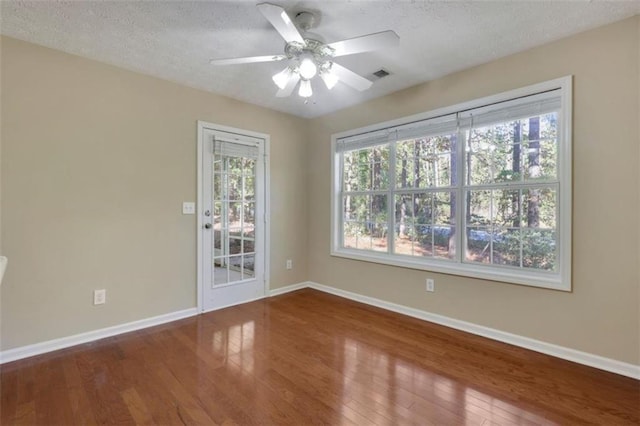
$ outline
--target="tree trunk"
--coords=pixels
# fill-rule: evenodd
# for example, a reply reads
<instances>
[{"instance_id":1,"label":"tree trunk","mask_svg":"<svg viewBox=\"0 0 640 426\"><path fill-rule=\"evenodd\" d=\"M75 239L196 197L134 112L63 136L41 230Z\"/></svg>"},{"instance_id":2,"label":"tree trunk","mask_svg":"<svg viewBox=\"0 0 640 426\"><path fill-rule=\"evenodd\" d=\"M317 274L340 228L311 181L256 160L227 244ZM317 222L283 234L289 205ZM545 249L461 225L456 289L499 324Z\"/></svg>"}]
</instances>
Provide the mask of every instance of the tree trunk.
<instances>
[{"instance_id":1,"label":"tree trunk","mask_svg":"<svg viewBox=\"0 0 640 426\"><path fill-rule=\"evenodd\" d=\"M352 220L354 217L354 213L351 204L351 196L347 195L345 199L345 207L344 205L347 220ZM350 192L352 189L351 183L353 178L351 168L347 169L345 187L345 192Z\"/></svg>"},{"instance_id":2,"label":"tree trunk","mask_svg":"<svg viewBox=\"0 0 640 426\"><path fill-rule=\"evenodd\" d=\"M381 167L380 163L381 159L381 155L379 149L373 149L372 182L372 189L380 189L381 185ZM379 220L378 214L382 211L383 207L381 202L382 198L380 197L373 196L372 209L372 219L374 222L371 226L372 236L375 229L376 231Z\"/></svg>"},{"instance_id":3,"label":"tree trunk","mask_svg":"<svg viewBox=\"0 0 640 426\"><path fill-rule=\"evenodd\" d=\"M404 196L400 199L398 209L399 213L398 222L399 223L398 236L407 235L406 224L406 209L407 209L405 197ZM408 176L407 169L407 159L406 154L407 153L403 152L402 157L400 178L401 182L401 187L406 189Z\"/></svg>"},{"instance_id":4,"label":"tree trunk","mask_svg":"<svg viewBox=\"0 0 640 426\"><path fill-rule=\"evenodd\" d=\"M403 153L402 160L401 178L401 182L402 188L406 188L407 186L407 177L408 179L407 172L407 162L406 153Z\"/></svg>"},{"instance_id":5,"label":"tree trunk","mask_svg":"<svg viewBox=\"0 0 640 426\"><path fill-rule=\"evenodd\" d=\"M540 176L540 164L539 117L532 117L529 120L528 171L530 178L536 178ZM540 195L539 190L535 189L529 190L529 195L527 217L527 227L539 227L539 201Z\"/></svg>"},{"instance_id":6,"label":"tree trunk","mask_svg":"<svg viewBox=\"0 0 640 426\"><path fill-rule=\"evenodd\" d=\"M373 170L372 183L373 189L380 189L381 185L381 155L378 149L373 149L373 163L372 172Z\"/></svg>"},{"instance_id":7,"label":"tree trunk","mask_svg":"<svg viewBox=\"0 0 640 426\"><path fill-rule=\"evenodd\" d=\"M407 207L407 203L405 197L406 196L403 196L400 201L400 211L399 232L399 236L405 235L406 237L407 233L406 225Z\"/></svg>"},{"instance_id":8,"label":"tree trunk","mask_svg":"<svg viewBox=\"0 0 640 426\"><path fill-rule=\"evenodd\" d=\"M421 185L420 178L420 168L421 160L420 162L421 148L421 139L420 141L416 141L415 146L414 172L414 186L417 186L416 187Z\"/></svg>"},{"instance_id":9,"label":"tree trunk","mask_svg":"<svg viewBox=\"0 0 640 426\"><path fill-rule=\"evenodd\" d=\"M521 149L521 123L519 120L514 123L514 132L512 161L513 165L512 170L513 172L512 177L514 178L520 175L521 171L520 161ZM521 223L520 218L520 193L518 192L512 195L512 211L514 215L513 222L513 227L519 228ZM519 176L517 180L520 180Z\"/></svg>"}]
</instances>

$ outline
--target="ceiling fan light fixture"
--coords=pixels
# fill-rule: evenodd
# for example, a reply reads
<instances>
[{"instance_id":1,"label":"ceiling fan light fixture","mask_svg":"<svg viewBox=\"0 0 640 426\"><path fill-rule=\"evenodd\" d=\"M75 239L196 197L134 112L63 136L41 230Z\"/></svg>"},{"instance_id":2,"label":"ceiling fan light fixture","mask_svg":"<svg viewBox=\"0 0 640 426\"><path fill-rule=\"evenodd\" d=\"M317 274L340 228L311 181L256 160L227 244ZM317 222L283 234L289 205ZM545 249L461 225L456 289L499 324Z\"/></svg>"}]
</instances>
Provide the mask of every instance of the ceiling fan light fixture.
<instances>
[{"instance_id":1,"label":"ceiling fan light fixture","mask_svg":"<svg viewBox=\"0 0 640 426\"><path fill-rule=\"evenodd\" d=\"M390 30L364 35L327 44L323 38L307 31L316 26L316 15L312 12L302 11L297 13L293 21L290 16L281 6L265 2L256 5L259 11L286 42L283 54L243 57L224 59L213 59L209 62L215 65L228 65L258 63L263 62L288 61L288 67L272 76L272 79L279 89L275 95L280 98L289 97L298 86L298 94L306 99L313 95L311 80L319 75L329 91L340 81L347 86L360 91L369 89L374 82L334 62L334 58L386 48L395 47L399 44L399 36Z\"/></svg>"},{"instance_id":2,"label":"ceiling fan light fixture","mask_svg":"<svg viewBox=\"0 0 640 426\"><path fill-rule=\"evenodd\" d=\"M305 80L303 79L300 84L299 90L298 93L300 97L306 98L311 97L313 93L310 81L309 80Z\"/></svg>"},{"instance_id":3,"label":"ceiling fan light fixture","mask_svg":"<svg viewBox=\"0 0 640 426\"><path fill-rule=\"evenodd\" d=\"M291 76L292 72L290 68L286 66L286 68L272 76L272 79L277 86L281 90L285 88Z\"/></svg>"},{"instance_id":4,"label":"ceiling fan light fixture","mask_svg":"<svg viewBox=\"0 0 640 426\"><path fill-rule=\"evenodd\" d=\"M303 55L301 59L299 70L300 75L303 79L308 80L312 79L317 73L317 66L311 55Z\"/></svg>"},{"instance_id":5,"label":"ceiling fan light fixture","mask_svg":"<svg viewBox=\"0 0 640 426\"><path fill-rule=\"evenodd\" d=\"M334 74L330 71L325 71L320 74L320 76L324 82L327 88L330 90L336 85L339 80L339 78Z\"/></svg>"}]
</instances>

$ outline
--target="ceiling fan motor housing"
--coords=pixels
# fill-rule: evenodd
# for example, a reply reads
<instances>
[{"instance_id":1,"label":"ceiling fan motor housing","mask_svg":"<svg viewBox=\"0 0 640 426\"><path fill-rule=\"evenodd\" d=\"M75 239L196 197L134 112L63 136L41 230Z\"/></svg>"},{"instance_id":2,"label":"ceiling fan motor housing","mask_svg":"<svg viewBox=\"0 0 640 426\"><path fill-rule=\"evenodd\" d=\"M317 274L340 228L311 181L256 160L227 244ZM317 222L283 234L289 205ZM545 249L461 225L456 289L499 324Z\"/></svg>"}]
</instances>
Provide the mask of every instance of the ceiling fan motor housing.
<instances>
[{"instance_id":1,"label":"ceiling fan motor housing","mask_svg":"<svg viewBox=\"0 0 640 426\"><path fill-rule=\"evenodd\" d=\"M213 60L210 63L217 65L228 65L260 62L289 61L287 67L271 77L279 88L276 97L288 97L299 84L299 96L308 97L312 95L311 80L319 75L329 90L339 81L361 92L371 87L372 81L334 62L334 58L384 48L397 46L399 42L398 34L390 30L334 42L328 44L324 43L323 38L308 31L318 24L317 15L307 11L300 11L292 19L282 7L267 2L256 5L258 9L285 40L284 54Z\"/></svg>"},{"instance_id":2,"label":"ceiling fan motor housing","mask_svg":"<svg viewBox=\"0 0 640 426\"><path fill-rule=\"evenodd\" d=\"M285 47L285 54L288 59L295 59L299 63L295 66L298 67L302 57L312 56L315 63L320 71L328 71L331 67L331 60L334 54L334 49L323 43L317 40L311 39L304 39L305 43L294 42L296 41L287 43Z\"/></svg>"},{"instance_id":3,"label":"ceiling fan motor housing","mask_svg":"<svg viewBox=\"0 0 640 426\"><path fill-rule=\"evenodd\" d=\"M316 23L316 19L314 14L310 12L305 11L301 11L295 15L294 20L297 27L304 32L305 32L315 27Z\"/></svg>"}]
</instances>

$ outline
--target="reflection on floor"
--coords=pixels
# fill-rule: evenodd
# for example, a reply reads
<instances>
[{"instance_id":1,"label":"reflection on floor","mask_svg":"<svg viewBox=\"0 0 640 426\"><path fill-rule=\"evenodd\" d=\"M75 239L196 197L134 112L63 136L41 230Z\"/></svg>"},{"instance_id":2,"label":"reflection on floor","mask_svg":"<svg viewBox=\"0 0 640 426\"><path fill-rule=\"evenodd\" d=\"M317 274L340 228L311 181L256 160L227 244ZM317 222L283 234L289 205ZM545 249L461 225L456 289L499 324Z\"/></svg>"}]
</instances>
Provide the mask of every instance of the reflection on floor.
<instances>
[{"instance_id":1,"label":"reflection on floor","mask_svg":"<svg viewBox=\"0 0 640 426\"><path fill-rule=\"evenodd\" d=\"M0 424L150 424L169 425L198 424L281 425L399 425L403 424L438 425L594 424L611 425L640 424L640 382L634 380L368 306L309 289L299 291L238 306L32 358L2 365Z\"/></svg>"}]
</instances>

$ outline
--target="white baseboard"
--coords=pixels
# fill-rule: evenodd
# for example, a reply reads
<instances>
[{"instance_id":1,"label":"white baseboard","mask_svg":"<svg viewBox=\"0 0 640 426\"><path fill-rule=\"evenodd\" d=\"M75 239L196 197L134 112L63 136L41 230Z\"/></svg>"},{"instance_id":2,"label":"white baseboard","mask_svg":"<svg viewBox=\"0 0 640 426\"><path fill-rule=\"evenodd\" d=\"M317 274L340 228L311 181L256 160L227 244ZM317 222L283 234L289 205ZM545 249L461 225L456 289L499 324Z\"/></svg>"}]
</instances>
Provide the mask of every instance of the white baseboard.
<instances>
[{"instance_id":1,"label":"white baseboard","mask_svg":"<svg viewBox=\"0 0 640 426\"><path fill-rule=\"evenodd\" d=\"M564 347L490 328L440 315L431 313L397 304L347 291L309 281L308 287L338 296L416 318L488 338L574 362L607 371L640 380L640 366Z\"/></svg>"},{"instance_id":2,"label":"white baseboard","mask_svg":"<svg viewBox=\"0 0 640 426\"><path fill-rule=\"evenodd\" d=\"M0 352L0 364L9 362L65 348L113 336L178 320L197 315L197 308L190 308L183 310L174 312L140 320L118 325L69 336L34 344L11 349Z\"/></svg>"},{"instance_id":3,"label":"white baseboard","mask_svg":"<svg viewBox=\"0 0 640 426\"><path fill-rule=\"evenodd\" d=\"M470 333L585 365L640 380L640 366L552 344L463 321L370 297L309 281L270 290L268 296L271 297L306 288L311 288L345 298L398 313ZM188 309L128 323L30 345L7 350L0 352L0 364L9 362L128 332L137 330L197 315L197 308Z\"/></svg>"},{"instance_id":4,"label":"white baseboard","mask_svg":"<svg viewBox=\"0 0 640 426\"><path fill-rule=\"evenodd\" d=\"M302 283L298 283L278 288L269 291L269 297L271 297L287 293L301 289L311 287L313 283L309 282L300 282Z\"/></svg>"},{"instance_id":5,"label":"white baseboard","mask_svg":"<svg viewBox=\"0 0 640 426\"><path fill-rule=\"evenodd\" d=\"M34 356L109 337L162 324L197 315L198 311L196 307L174 312L140 320L60 338L7 350L0 352L0 364L18 360L29 357ZM303 282L279 288L269 291L268 296L270 297L309 287L311 282ZM233 306L233 305L219 307L215 310ZM261 297L250 301L262 299Z\"/></svg>"},{"instance_id":6,"label":"white baseboard","mask_svg":"<svg viewBox=\"0 0 640 426\"><path fill-rule=\"evenodd\" d=\"M60 338L7 350L0 352L0 364L18 360L29 357L34 356L109 337L162 324L197 315L198 311L196 307L174 312L140 320ZM305 288L310 287L311 282L303 282L268 291L268 297L274 296ZM234 306L233 304L227 306L217 307L216 310ZM262 299L264 297L260 297L246 302Z\"/></svg>"},{"instance_id":7,"label":"white baseboard","mask_svg":"<svg viewBox=\"0 0 640 426\"><path fill-rule=\"evenodd\" d=\"M207 313L228 308L253 302L259 300L261 300L269 296L260 296L258 297L257 297L246 300L239 302L235 302L215 307L210 309L203 310L199 313Z\"/></svg>"}]
</instances>

